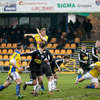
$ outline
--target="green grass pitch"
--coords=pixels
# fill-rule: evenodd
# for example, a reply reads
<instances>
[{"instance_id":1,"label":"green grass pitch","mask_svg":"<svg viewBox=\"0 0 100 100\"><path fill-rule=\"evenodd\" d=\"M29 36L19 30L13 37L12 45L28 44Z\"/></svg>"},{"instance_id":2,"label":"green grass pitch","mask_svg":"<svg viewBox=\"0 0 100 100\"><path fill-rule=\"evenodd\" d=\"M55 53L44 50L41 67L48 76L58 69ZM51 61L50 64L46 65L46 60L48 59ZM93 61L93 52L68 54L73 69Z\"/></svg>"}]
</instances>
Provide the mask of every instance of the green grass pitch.
<instances>
[{"instance_id":1,"label":"green grass pitch","mask_svg":"<svg viewBox=\"0 0 100 100\"><path fill-rule=\"evenodd\" d=\"M44 84L46 89L44 93L45 94L41 94L37 97L35 97L31 94L30 93L32 89L32 87L31 86L27 87L27 89L25 91L21 89L21 93L26 96L21 100L100 100L100 89L90 89L80 88L78 87L83 87L89 83L91 81L87 81L86 79L86 81L81 83L77 86L74 85L75 80L76 76L75 74L58 74L59 77L58 82L58 87L60 90L60 92L54 92L54 94L52 95L48 95L47 86L47 80L44 76ZM13 84L11 86L6 89L2 91L0 91L0 100L17 100L16 97L16 93L15 88L16 90L15 86L15 82L13 82ZM7 73L0 73L0 84L4 84L2 83L5 81L7 77ZM22 81L22 86L25 80L26 82L26 80L29 81L29 74L23 73L22 75L21 73Z\"/></svg>"}]
</instances>

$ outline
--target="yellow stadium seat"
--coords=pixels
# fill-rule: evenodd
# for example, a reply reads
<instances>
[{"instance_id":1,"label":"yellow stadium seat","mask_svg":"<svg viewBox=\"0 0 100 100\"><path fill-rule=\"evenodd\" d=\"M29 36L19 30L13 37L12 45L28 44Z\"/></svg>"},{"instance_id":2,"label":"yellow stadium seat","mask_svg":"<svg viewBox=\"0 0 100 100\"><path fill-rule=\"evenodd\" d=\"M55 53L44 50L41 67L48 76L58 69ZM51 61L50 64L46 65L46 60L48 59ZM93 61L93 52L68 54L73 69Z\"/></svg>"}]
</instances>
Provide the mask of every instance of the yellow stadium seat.
<instances>
[{"instance_id":1,"label":"yellow stadium seat","mask_svg":"<svg viewBox=\"0 0 100 100\"><path fill-rule=\"evenodd\" d=\"M28 65L26 61L23 61L22 63L22 67L23 65L24 67Z\"/></svg>"},{"instance_id":2,"label":"yellow stadium seat","mask_svg":"<svg viewBox=\"0 0 100 100\"><path fill-rule=\"evenodd\" d=\"M7 52L7 49L3 49L2 52L4 54L8 53Z\"/></svg>"},{"instance_id":3,"label":"yellow stadium seat","mask_svg":"<svg viewBox=\"0 0 100 100\"><path fill-rule=\"evenodd\" d=\"M31 56L27 56L27 60L31 60L33 58Z\"/></svg>"},{"instance_id":4,"label":"yellow stadium seat","mask_svg":"<svg viewBox=\"0 0 100 100\"><path fill-rule=\"evenodd\" d=\"M21 53L24 53L25 51L26 50L22 50Z\"/></svg>"},{"instance_id":5,"label":"yellow stadium seat","mask_svg":"<svg viewBox=\"0 0 100 100\"><path fill-rule=\"evenodd\" d=\"M62 49L60 53L61 54L66 54L66 50L64 49Z\"/></svg>"},{"instance_id":6,"label":"yellow stadium seat","mask_svg":"<svg viewBox=\"0 0 100 100\"><path fill-rule=\"evenodd\" d=\"M6 48L6 43L2 43L1 46L1 48Z\"/></svg>"},{"instance_id":7,"label":"yellow stadium seat","mask_svg":"<svg viewBox=\"0 0 100 100\"><path fill-rule=\"evenodd\" d=\"M60 54L60 50L58 49L56 49L55 52L55 54Z\"/></svg>"},{"instance_id":8,"label":"yellow stadium seat","mask_svg":"<svg viewBox=\"0 0 100 100\"><path fill-rule=\"evenodd\" d=\"M62 58L62 56L57 56L57 58Z\"/></svg>"},{"instance_id":9,"label":"yellow stadium seat","mask_svg":"<svg viewBox=\"0 0 100 100\"><path fill-rule=\"evenodd\" d=\"M52 42L56 42L56 38L53 38L49 41Z\"/></svg>"},{"instance_id":10,"label":"yellow stadium seat","mask_svg":"<svg viewBox=\"0 0 100 100\"><path fill-rule=\"evenodd\" d=\"M4 59L8 59L9 58L8 55L4 55L3 58Z\"/></svg>"},{"instance_id":11,"label":"yellow stadium seat","mask_svg":"<svg viewBox=\"0 0 100 100\"><path fill-rule=\"evenodd\" d=\"M4 62L2 61L0 61L0 66L4 66Z\"/></svg>"},{"instance_id":12,"label":"yellow stadium seat","mask_svg":"<svg viewBox=\"0 0 100 100\"><path fill-rule=\"evenodd\" d=\"M65 48L70 48L70 44L68 43L66 43L64 47Z\"/></svg>"},{"instance_id":13,"label":"yellow stadium seat","mask_svg":"<svg viewBox=\"0 0 100 100\"><path fill-rule=\"evenodd\" d=\"M47 48L52 48L52 44L50 42L47 46Z\"/></svg>"},{"instance_id":14,"label":"yellow stadium seat","mask_svg":"<svg viewBox=\"0 0 100 100\"><path fill-rule=\"evenodd\" d=\"M0 54L2 52L1 48L0 50Z\"/></svg>"},{"instance_id":15,"label":"yellow stadium seat","mask_svg":"<svg viewBox=\"0 0 100 100\"><path fill-rule=\"evenodd\" d=\"M72 43L71 46L72 49L75 49L76 47L76 43Z\"/></svg>"},{"instance_id":16,"label":"yellow stadium seat","mask_svg":"<svg viewBox=\"0 0 100 100\"><path fill-rule=\"evenodd\" d=\"M66 54L71 55L72 54L72 50L67 50Z\"/></svg>"},{"instance_id":17,"label":"yellow stadium seat","mask_svg":"<svg viewBox=\"0 0 100 100\"><path fill-rule=\"evenodd\" d=\"M5 61L4 64L4 66L9 66L9 61Z\"/></svg>"},{"instance_id":18,"label":"yellow stadium seat","mask_svg":"<svg viewBox=\"0 0 100 100\"><path fill-rule=\"evenodd\" d=\"M54 54L54 49L50 50L49 50L51 54Z\"/></svg>"},{"instance_id":19,"label":"yellow stadium seat","mask_svg":"<svg viewBox=\"0 0 100 100\"><path fill-rule=\"evenodd\" d=\"M26 56L21 56L21 59L24 60L26 59Z\"/></svg>"},{"instance_id":20,"label":"yellow stadium seat","mask_svg":"<svg viewBox=\"0 0 100 100\"><path fill-rule=\"evenodd\" d=\"M76 37L74 41L75 43L79 43L80 42L80 38L78 37Z\"/></svg>"},{"instance_id":21,"label":"yellow stadium seat","mask_svg":"<svg viewBox=\"0 0 100 100\"><path fill-rule=\"evenodd\" d=\"M0 59L3 59L2 55L0 55Z\"/></svg>"},{"instance_id":22,"label":"yellow stadium seat","mask_svg":"<svg viewBox=\"0 0 100 100\"><path fill-rule=\"evenodd\" d=\"M55 48L56 48L58 44L56 43L54 43L52 47Z\"/></svg>"},{"instance_id":23,"label":"yellow stadium seat","mask_svg":"<svg viewBox=\"0 0 100 100\"><path fill-rule=\"evenodd\" d=\"M8 54L12 54L13 53L13 49L9 49L8 52Z\"/></svg>"},{"instance_id":24,"label":"yellow stadium seat","mask_svg":"<svg viewBox=\"0 0 100 100\"><path fill-rule=\"evenodd\" d=\"M12 47L11 43L8 43L7 46L7 48L11 48Z\"/></svg>"},{"instance_id":25,"label":"yellow stadium seat","mask_svg":"<svg viewBox=\"0 0 100 100\"><path fill-rule=\"evenodd\" d=\"M34 39L33 38L29 38L29 42L34 42Z\"/></svg>"},{"instance_id":26,"label":"yellow stadium seat","mask_svg":"<svg viewBox=\"0 0 100 100\"><path fill-rule=\"evenodd\" d=\"M30 52L31 50L30 49L26 49L25 52Z\"/></svg>"},{"instance_id":27,"label":"yellow stadium seat","mask_svg":"<svg viewBox=\"0 0 100 100\"><path fill-rule=\"evenodd\" d=\"M17 43L13 43L12 46L13 48L17 48Z\"/></svg>"}]
</instances>

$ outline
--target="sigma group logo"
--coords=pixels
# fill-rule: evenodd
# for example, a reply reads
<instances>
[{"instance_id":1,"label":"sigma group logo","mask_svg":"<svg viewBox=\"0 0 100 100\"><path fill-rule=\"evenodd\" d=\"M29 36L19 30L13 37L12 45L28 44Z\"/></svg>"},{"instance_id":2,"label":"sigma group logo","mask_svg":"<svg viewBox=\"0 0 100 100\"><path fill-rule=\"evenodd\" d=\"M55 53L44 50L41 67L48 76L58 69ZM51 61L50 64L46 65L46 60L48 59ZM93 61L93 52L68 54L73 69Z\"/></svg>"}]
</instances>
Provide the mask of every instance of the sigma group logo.
<instances>
[{"instance_id":1,"label":"sigma group logo","mask_svg":"<svg viewBox=\"0 0 100 100\"><path fill-rule=\"evenodd\" d=\"M16 4L14 3L12 4L8 4L4 6L4 11L16 11Z\"/></svg>"},{"instance_id":2,"label":"sigma group logo","mask_svg":"<svg viewBox=\"0 0 100 100\"><path fill-rule=\"evenodd\" d=\"M100 6L100 0L96 0L95 2L97 6Z\"/></svg>"}]
</instances>

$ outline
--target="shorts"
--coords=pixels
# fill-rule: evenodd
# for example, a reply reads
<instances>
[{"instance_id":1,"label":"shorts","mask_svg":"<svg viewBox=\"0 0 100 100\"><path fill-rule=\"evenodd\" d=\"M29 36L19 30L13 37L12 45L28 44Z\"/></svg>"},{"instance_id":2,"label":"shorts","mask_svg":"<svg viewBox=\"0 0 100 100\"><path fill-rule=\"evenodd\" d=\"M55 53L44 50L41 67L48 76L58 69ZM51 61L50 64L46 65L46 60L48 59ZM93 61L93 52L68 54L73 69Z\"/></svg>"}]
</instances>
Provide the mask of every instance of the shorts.
<instances>
[{"instance_id":1,"label":"shorts","mask_svg":"<svg viewBox=\"0 0 100 100\"><path fill-rule=\"evenodd\" d=\"M56 67L52 65L51 68L52 73L55 74L56 74L55 69Z\"/></svg>"},{"instance_id":2,"label":"shorts","mask_svg":"<svg viewBox=\"0 0 100 100\"><path fill-rule=\"evenodd\" d=\"M99 84L98 78L93 77L88 71L86 74L81 77L85 79L90 79L91 81L91 83L95 83Z\"/></svg>"},{"instance_id":3,"label":"shorts","mask_svg":"<svg viewBox=\"0 0 100 100\"><path fill-rule=\"evenodd\" d=\"M31 71L31 75L30 75L32 80L36 80L36 78L42 75L42 70L38 70L36 71Z\"/></svg>"},{"instance_id":4,"label":"shorts","mask_svg":"<svg viewBox=\"0 0 100 100\"><path fill-rule=\"evenodd\" d=\"M18 72L13 72L7 77L7 81L12 82L14 80L21 79L21 78Z\"/></svg>"},{"instance_id":5,"label":"shorts","mask_svg":"<svg viewBox=\"0 0 100 100\"><path fill-rule=\"evenodd\" d=\"M46 64L47 63L42 63L41 67L42 65L42 73L46 75L46 77L48 77L52 76L52 73L50 65Z\"/></svg>"}]
</instances>

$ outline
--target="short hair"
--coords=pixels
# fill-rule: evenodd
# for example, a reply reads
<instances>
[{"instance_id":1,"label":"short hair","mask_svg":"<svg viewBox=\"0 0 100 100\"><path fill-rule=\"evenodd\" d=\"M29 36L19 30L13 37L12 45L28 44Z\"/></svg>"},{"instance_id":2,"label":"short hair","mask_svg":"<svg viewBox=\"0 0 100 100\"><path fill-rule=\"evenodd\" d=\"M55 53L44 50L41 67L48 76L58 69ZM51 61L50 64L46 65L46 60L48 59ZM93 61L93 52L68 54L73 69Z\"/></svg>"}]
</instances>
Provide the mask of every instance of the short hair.
<instances>
[{"instance_id":1,"label":"short hair","mask_svg":"<svg viewBox=\"0 0 100 100\"><path fill-rule=\"evenodd\" d=\"M20 50L22 45L22 43L18 43L17 45L17 49Z\"/></svg>"},{"instance_id":2,"label":"short hair","mask_svg":"<svg viewBox=\"0 0 100 100\"><path fill-rule=\"evenodd\" d=\"M70 56L69 55L65 55L64 58L64 59L68 58L66 59L70 59Z\"/></svg>"},{"instance_id":3,"label":"short hair","mask_svg":"<svg viewBox=\"0 0 100 100\"><path fill-rule=\"evenodd\" d=\"M46 28L41 28L41 31L46 31Z\"/></svg>"}]
</instances>

